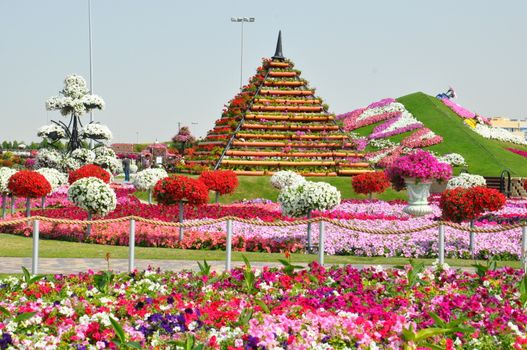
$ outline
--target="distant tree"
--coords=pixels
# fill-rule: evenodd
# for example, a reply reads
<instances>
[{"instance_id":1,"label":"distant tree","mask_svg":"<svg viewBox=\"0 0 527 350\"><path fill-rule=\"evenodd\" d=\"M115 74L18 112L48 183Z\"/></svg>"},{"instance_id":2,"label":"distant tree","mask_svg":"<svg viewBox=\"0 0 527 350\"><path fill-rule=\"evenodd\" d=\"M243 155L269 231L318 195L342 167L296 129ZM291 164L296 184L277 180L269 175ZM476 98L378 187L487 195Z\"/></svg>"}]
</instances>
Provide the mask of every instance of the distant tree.
<instances>
[{"instance_id":1,"label":"distant tree","mask_svg":"<svg viewBox=\"0 0 527 350\"><path fill-rule=\"evenodd\" d=\"M181 127L178 133L172 138L172 142L173 142L175 147L179 149L181 154L183 155L186 147L190 145L195 142L195 138L191 133L189 127L185 126L184 126L182 127Z\"/></svg>"}]
</instances>

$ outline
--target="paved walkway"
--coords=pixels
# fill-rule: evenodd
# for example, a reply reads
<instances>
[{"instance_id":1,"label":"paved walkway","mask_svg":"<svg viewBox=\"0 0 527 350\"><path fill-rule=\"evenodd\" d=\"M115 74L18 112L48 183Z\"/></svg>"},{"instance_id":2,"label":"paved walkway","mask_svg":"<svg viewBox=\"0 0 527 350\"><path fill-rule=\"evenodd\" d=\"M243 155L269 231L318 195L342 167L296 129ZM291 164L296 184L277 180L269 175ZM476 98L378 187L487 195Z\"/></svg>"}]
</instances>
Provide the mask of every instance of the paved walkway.
<instances>
[{"instance_id":1,"label":"paved walkway","mask_svg":"<svg viewBox=\"0 0 527 350\"><path fill-rule=\"evenodd\" d=\"M102 259L62 258L39 258L38 273L42 274L86 272L90 269L94 271L105 270L108 268L106 261ZM161 270L177 271L186 270L199 270L198 265L196 261L182 260L145 260L139 259L135 261L135 268L139 270L144 270L150 266L156 268L161 268ZM5 274L18 273L22 272L21 266L25 266L29 270L31 270L31 258L13 257L0 257L0 273ZM128 267L128 259L110 259L110 269L121 272L127 271ZM208 261L212 270L221 271L225 268L225 261ZM261 268L265 266L276 267L282 266L278 263L266 262L251 262L251 265L256 268ZM232 261L232 267L242 266L245 264L240 261ZM307 264L298 264L302 266Z\"/></svg>"}]
</instances>

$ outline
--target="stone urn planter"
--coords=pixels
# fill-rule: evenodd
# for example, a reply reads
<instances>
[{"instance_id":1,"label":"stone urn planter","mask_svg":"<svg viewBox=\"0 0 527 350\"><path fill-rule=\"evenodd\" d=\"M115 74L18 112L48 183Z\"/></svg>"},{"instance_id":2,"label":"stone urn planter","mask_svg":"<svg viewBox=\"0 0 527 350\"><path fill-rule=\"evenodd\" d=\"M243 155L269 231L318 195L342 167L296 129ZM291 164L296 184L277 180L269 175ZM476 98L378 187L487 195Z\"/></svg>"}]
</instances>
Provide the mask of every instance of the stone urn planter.
<instances>
[{"instance_id":1,"label":"stone urn planter","mask_svg":"<svg viewBox=\"0 0 527 350\"><path fill-rule=\"evenodd\" d=\"M408 200L409 204L402 210L406 213L415 216L422 216L427 215L432 213L432 209L429 205L428 201L428 197L430 194L430 188L433 180L421 180L421 179L405 177L404 180L407 188L408 196Z\"/></svg>"},{"instance_id":2,"label":"stone urn planter","mask_svg":"<svg viewBox=\"0 0 527 350\"><path fill-rule=\"evenodd\" d=\"M447 181L439 182L436 180L435 179L432 183L430 190L431 193L441 193L445 191L447 187Z\"/></svg>"}]
</instances>

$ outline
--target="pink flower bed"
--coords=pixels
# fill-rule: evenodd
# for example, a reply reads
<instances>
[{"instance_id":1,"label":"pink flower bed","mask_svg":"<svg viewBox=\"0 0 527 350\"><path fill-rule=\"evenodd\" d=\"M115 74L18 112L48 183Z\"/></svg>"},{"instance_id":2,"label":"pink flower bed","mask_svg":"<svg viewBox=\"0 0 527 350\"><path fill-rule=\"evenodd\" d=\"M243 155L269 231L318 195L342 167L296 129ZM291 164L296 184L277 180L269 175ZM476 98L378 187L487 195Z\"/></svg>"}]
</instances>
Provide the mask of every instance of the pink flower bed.
<instances>
[{"instance_id":1,"label":"pink flower bed","mask_svg":"<svg viewBox=\"0 0 527 350\"><path fill-rule=\"evenodd\" d=\"M510 148L505 148L509 151L513 153L517 154L526 158L527 158L527 151L522 150L518 149Z\"/></svg>"}]
</instances>

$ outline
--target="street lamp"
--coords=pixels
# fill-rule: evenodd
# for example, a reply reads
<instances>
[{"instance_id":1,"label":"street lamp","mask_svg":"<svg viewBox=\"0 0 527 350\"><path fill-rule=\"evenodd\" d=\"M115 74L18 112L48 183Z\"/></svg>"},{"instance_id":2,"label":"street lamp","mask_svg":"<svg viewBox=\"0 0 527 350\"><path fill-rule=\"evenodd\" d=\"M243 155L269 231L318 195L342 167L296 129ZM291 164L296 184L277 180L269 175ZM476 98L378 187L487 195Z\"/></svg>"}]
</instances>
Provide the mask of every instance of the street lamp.
<instances>
[{"instance_id":1,"label":"street lamp","mask_svg":"<svg viewBox=\"0 0 527 350\"><path fill-rule=\"evenodd\" d=\"M93 94L93 69L92 42L92 31L91 10L91 0L88 0L88 10L89 42L89 64L90 86L90 94ZM90 122L91 124L94 120L93 114L93 110L90 110ZM93 149L94 143L93 139L90 139L90 149Z\"/></svg>"},{"instance_id":2,"label":"street lamp","mask_svg":"<svg viewBox=\"0 0 527 350\"><path fill-rule=\"evenodd\" d=\"M236 22L241 23L241 49L240 70L240 90L242 89L242 85L243 67L243 28L244 22L248 22L250 23L255 22L255 18L253 17L231 17L231 22Z\"/></svg>"}]
</instances>

